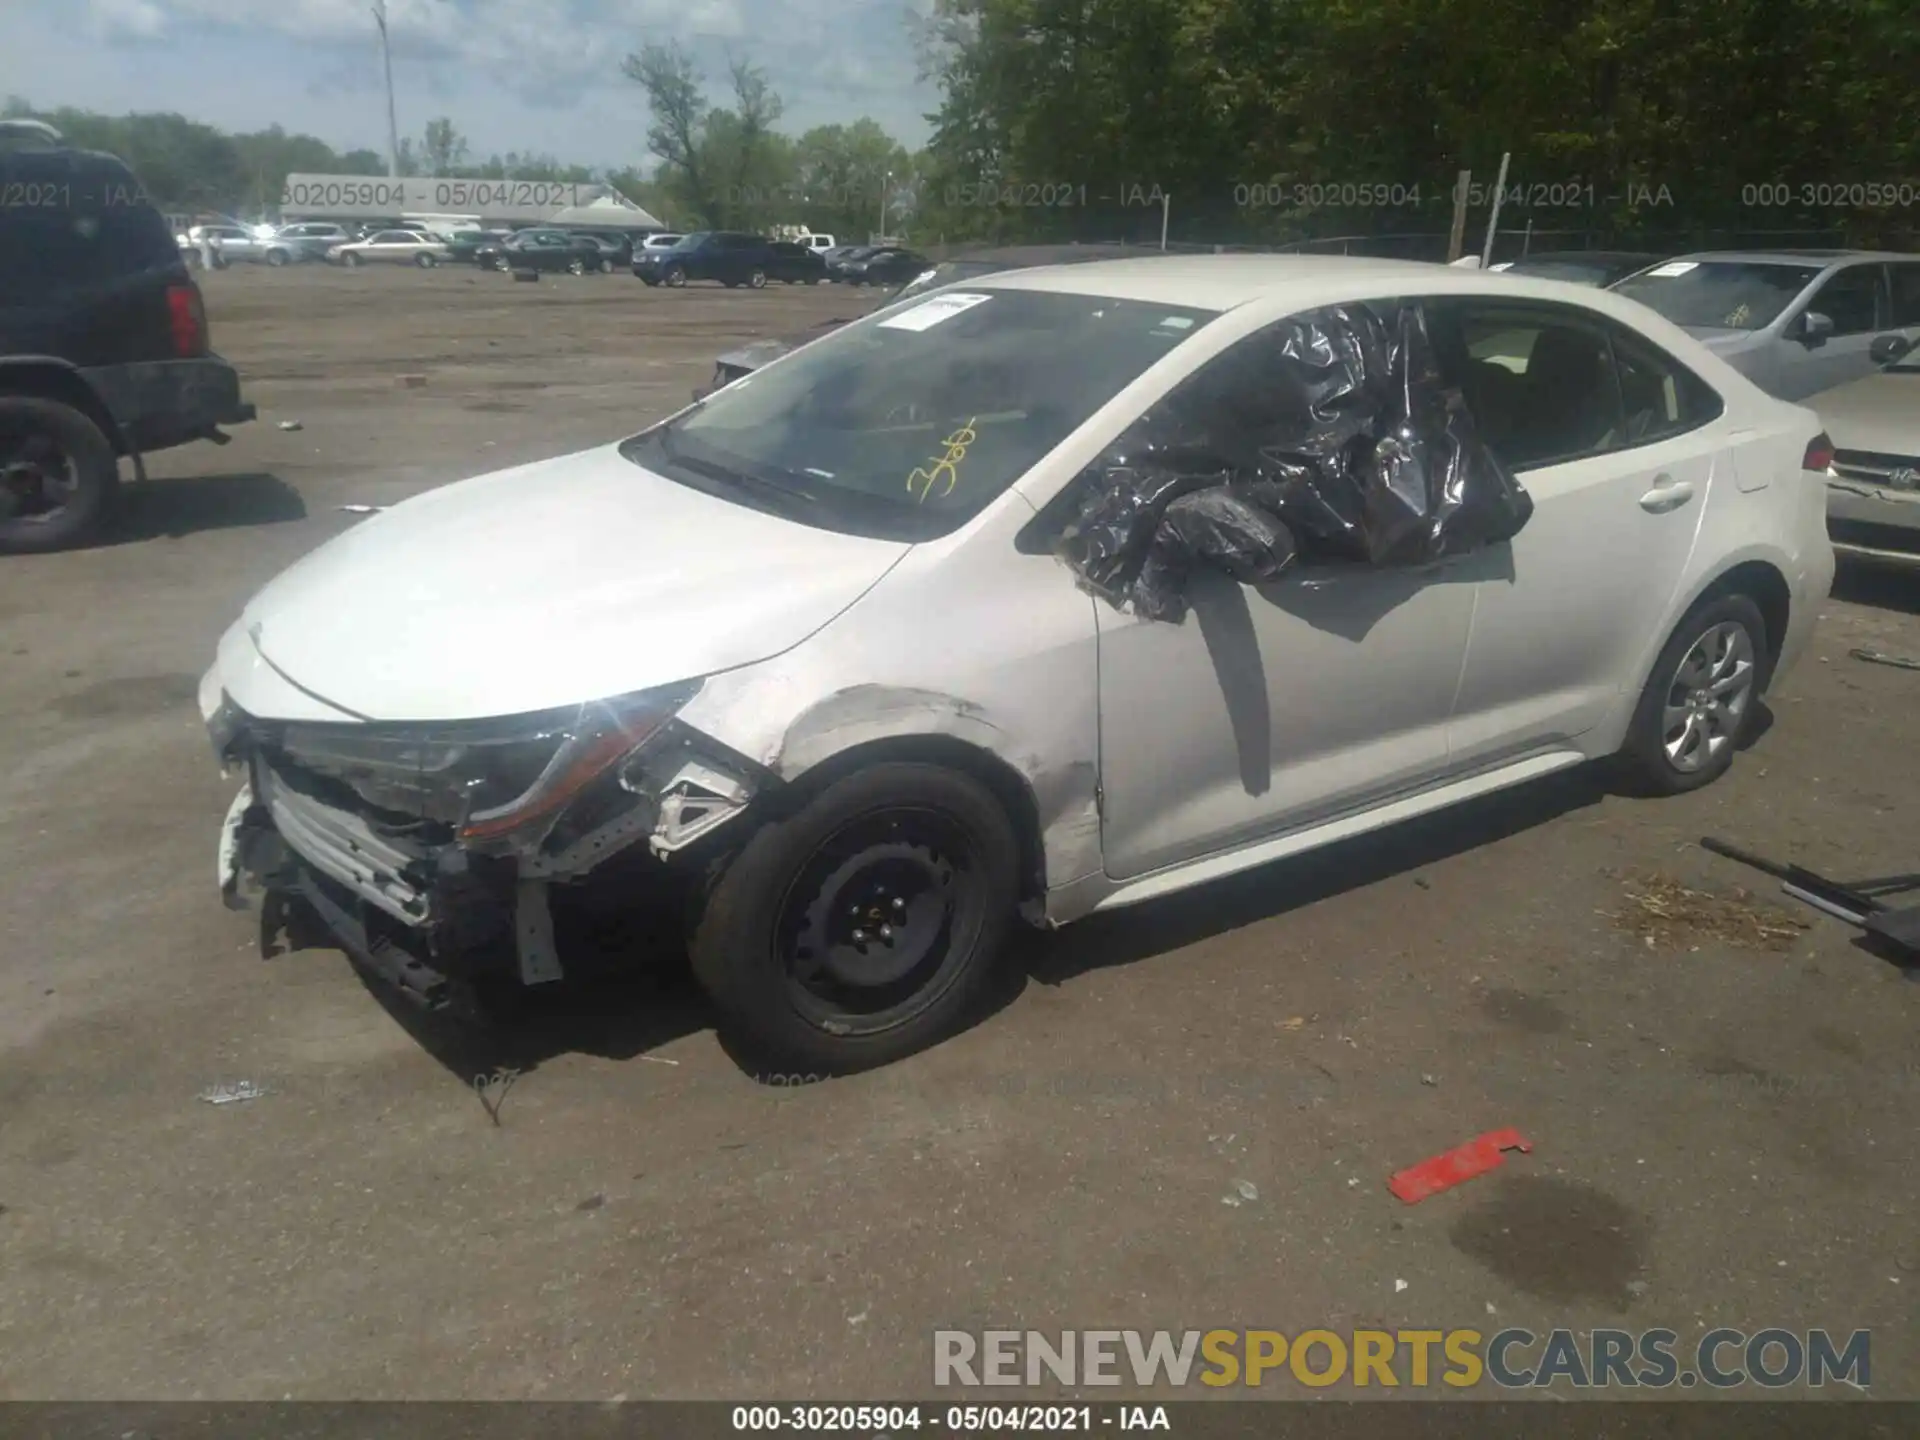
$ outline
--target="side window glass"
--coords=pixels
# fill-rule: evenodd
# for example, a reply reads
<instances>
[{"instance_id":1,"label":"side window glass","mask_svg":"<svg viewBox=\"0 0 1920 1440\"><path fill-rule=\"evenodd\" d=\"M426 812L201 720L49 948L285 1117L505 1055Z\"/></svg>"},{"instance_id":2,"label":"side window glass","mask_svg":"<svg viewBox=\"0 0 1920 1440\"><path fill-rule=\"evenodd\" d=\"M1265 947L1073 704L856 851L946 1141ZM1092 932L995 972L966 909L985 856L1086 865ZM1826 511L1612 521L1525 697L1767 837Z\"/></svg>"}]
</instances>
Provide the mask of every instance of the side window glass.
<instances>
[{"instance_id":1,"label":"side window glass","mask_svg":"<svg viewBox=\"0 0 1920 1440\"><path fill-rule=\"evenodd\" d=\"M1890 266L1892 285L1890 325L1902 328L1920 326L1920 264L1904 263Z\"/></svg>"},{"instance_id":2,"label":"side window glass","mask_svg":"<svg viewBox=\"0 0 1920 1440\"><path fill-rule=\"evenodd\" d=\"M1825 314L1833 320L1835 336L1862 334L1878 329L1881 295L1882 269L1874 265L1858 265L1839 271L1820 287L1808 305L1808 310Z\"/></svg>"},{"instance_id":3,"label":"side window glass","mask_svg":"<svg viewBox=\"0 0 1920 1440\"><path fill-rule=\"evenodd\" d=\"M1617 445L1624 429L1620 391L1615 376L1606 332L1572 314L1463 304L1435 307L1446 318L1435 337L1443 372L1459 387L1488 447L1512 470L1596 455Z\"/></svg>"},{"instance_id":4,"label":"side window glass","mask_svg":"<svg viewBox=\"0 0 1920 1440\"><path fill-rule=\"evenodd\" d=\"M1614 361L1622 395L1624 419L1619 445L1631 446L1683 433L1718 417L1725 405L1718 393L1673 358L1621 328L1612 331Z\"/></svg>"}]
</instances>

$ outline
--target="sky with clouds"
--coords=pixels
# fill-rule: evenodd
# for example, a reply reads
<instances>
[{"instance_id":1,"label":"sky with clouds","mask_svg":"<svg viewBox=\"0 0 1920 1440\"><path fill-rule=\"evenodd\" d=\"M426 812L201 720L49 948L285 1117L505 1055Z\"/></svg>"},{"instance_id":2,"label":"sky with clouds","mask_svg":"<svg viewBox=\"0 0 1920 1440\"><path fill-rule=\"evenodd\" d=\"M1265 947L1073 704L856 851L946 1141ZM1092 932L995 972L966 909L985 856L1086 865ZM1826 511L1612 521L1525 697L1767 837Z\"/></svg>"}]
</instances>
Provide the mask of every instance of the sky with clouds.
<instances>
[{"instance_id":1,"label":"sky with clouds","mask_svg":"<svg viewBox=\"0 0 1920 1440\"><path fill-rule=\"evenodd\" d=\"M931 0L387 0L401 133L417 136L433 116L450 115L478 156L510 150L551 153L569 162L610 166L644 164L648 109L640 87L620 75L620 59L650 41L679 40L705 70L710 101L726 101L728 55L746 57L766 70L787 108L780 128L789 132L869 114L910 147L923 143L939 92L919 79L911 27ZM110 112L166 109L235 131L275 124L316 135L337 148L385 149L385 118L373 0L0 0L0 95L22 95L37 107L73 106Z\"/></svg>"}]
</instances>

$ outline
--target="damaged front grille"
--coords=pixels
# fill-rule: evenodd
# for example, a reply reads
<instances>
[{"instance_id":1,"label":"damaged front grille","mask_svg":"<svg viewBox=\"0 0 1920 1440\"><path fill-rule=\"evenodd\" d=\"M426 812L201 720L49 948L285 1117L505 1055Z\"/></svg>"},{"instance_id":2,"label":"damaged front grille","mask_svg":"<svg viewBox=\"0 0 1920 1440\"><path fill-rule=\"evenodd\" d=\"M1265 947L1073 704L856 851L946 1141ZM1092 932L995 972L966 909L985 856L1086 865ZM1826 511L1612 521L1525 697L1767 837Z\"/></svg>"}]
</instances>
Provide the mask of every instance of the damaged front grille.
<instances>
[{"instance_id":1,"label":"damaged front grille","mask_svg":"<svg viewBox=\"0 0 1920 1440\"><path fill-rule=\"evenodd\" d=\"M361 815L333 803L313 778L261 758L252 766L255 802L266 810L279 834L296 854L315 869L407 925L427 925L434 919L426 880L431 871L428 852L420 846L380 832Z\"/></svg>"}]
</instances>

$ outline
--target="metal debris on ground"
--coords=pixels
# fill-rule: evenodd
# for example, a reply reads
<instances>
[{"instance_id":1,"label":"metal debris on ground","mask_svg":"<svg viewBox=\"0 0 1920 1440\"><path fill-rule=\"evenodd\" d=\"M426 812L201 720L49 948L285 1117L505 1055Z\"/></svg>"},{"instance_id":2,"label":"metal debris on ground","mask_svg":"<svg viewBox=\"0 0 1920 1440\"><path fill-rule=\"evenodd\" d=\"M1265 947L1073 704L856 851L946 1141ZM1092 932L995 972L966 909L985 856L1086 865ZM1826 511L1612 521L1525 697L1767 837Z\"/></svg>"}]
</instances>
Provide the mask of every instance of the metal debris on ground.
<instances>
[{"instance_id":1,"label":"metal debris on ground","mask_svg":"<svg viewBox=\"0 0 1920 1440\"><path fill-rule=\"evenodd\" d=\"M1791 949L1811 923L1785 908L1759 900L1750 892L1739 888L1723 894L1696 889L1666 876L1630 877L1625 894L1626 907L1618 912L1598 912L1613 920L1617 927L1640 938L1650 948L1687 949L1709 940L1745 948L1778 952Z\"/></svg>"},{"instance_id":2,"label":"metal debris on ground","mask_svg":"<svg viewBox=\"0 0 1920 1440\"><path fill-rule=\"evenodd\" d=\"M261 1098L269 1093L266 1087L251 1081L241 1081L233 1084L214 1085L199 1093L198 1098L207 1103L218 1105L234 1104Z\"/></svg>"},{"instance_id":3,"label":"metal debris on ground","mask_svg":"<svg viewBox=\"0 0 1920 1440\"><path fill-rule=\"evenodd\" d=\"M1410 1206L1504 1164L1504 1152L1512 1149L1527 1153L1533 1148L1517 1129L1509 1128L1486 1133L1468 1142L1395 1173L1388 1181L1388 1189L1398 1198Z\"/></svg>"},{"instance_id":4,"label":"metal debris on ground","mask_svg":"<svg viewBox=\"0 0 1920 1440\"><path fill-rule=\"evenodd\" d=\"M1258 1191L1255 1185L1245 1179L1238 1179L1233 1182L1233 1192L1223 1197L1222 1203L1235 1207L1258 1199Z\"/></svg>"},{"instance_id":5,"label":"metal debris on ground","mask_svg":"<svg viewBox=\"0 0 1920 1440\"><path fill-rule=\"evenodd\" d=\"M387 507L383 506L366 504L347 504L336 507L340 512L353 514L366 515L381 513Z\"/></svg>"},{"instance_id":6,"label":"metal debris on ground","mask_svg":"<svg viewBox=\"0 0 1920 1440\"><path fill-rule=\"evenodd\" d=\"M501 1126L500 1111L507 1094L521 1074L517 1069L499 1068L490 1074L486 1073L474 1075L472 1083L474 1091L496 1128Z\"/></svg>"},{"instance_id":7,"label":"metal debris on ground","mask_svg":"<svg viewBox=\"0 0 1920 1440\"><path fill-rule=\"evenodd\" d=\"M288 432L296 432L303 429L302 423L297 420L286 420L279 423L278 427L281 431Z\"/></svg>"},{"instance_id":8,"label":"metal debris on ground","mask_svg":"<svg viewBox=\"0 0 1920 1440\"><path fill-rule=\"evenodd\" d=\"M1849 651L1850 657L1864 662L1904 669L1920 671L1920 659L1894 655L1870 649L1854 648Z\"/></svg>"}]
</instances>

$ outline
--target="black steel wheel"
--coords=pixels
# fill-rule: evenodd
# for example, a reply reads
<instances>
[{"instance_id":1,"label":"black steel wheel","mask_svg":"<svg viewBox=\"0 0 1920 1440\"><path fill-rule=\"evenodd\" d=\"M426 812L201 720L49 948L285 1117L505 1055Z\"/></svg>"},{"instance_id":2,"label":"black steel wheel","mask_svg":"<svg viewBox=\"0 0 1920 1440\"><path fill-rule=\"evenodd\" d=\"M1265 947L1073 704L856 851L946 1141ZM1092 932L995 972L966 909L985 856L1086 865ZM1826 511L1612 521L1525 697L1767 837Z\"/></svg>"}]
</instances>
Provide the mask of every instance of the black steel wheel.
<instances>
[{"instance_id":1,"label":"black steel wheel","mask_svg":"<svg viewBox=\"0 0 1920 1440\"><path fill-rule=\"evenodd\" d=\"M759 1053L797 1073L846 1073L889 1062L938 1042L973 1008L991 973L1013 915L1017 892L1017 843L1007 815L988 789L967 775L929 764L889 762L842 777L795 812L763 825L726 867L705 900L691 947L696 972L731 1026Z\"/></svg>"},{"instance_id":2,"label":"black steel wheel","mask_svg":"<svg viewBox=\"0 0 1920 1440\"><path fill-rule=\"evenodd\" d=\"M104 516L118 487L118 461L112 444L94 421L76 408L39 397L0 397L0 554L53 551L83 539Z\"/></svg>"}]
</instances>

